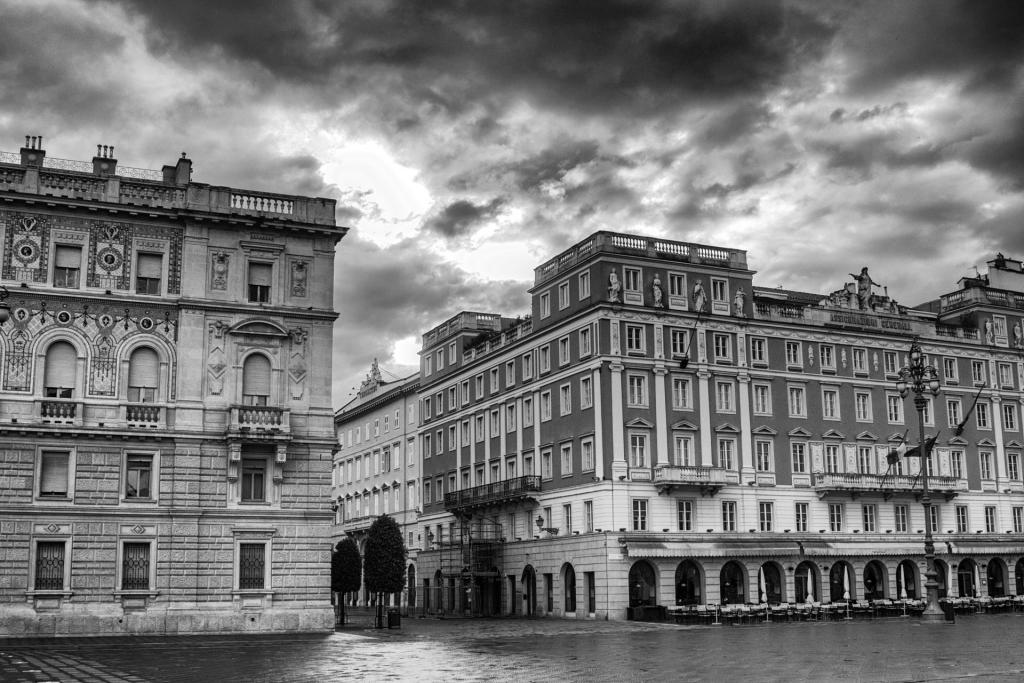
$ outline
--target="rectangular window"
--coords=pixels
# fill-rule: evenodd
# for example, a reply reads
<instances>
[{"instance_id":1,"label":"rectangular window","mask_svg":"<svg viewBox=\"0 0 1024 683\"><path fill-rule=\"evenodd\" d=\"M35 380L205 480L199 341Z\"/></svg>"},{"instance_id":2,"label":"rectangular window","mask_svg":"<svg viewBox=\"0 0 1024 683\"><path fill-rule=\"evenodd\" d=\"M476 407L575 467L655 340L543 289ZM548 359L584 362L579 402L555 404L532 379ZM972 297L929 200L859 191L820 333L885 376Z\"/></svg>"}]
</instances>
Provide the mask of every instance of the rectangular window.
<instances>
[{"instance_id":1,"label":"rectangular window","mask_svg":"<svg viewBox=\"0 0 1024 683\"><path fill-rule=\"evenodd\" d=\"M680 466L694 466L693 445L693 440L691 436L679 434L675 434L673 441L673 465Z\"/></svg>"},{"instance_id":2,"label":"rectangular window","mask_svg":"<svg viewBox=\"0 0 1024 683\"><path fill-rule=\"evenodd\" d=\"M541 475L543 479L550 479L553 477L552 466L552 454L550 450L541 451Z\"/></svg>"},{"instance_id":3,"label":"rectangular window","mask_svg":"<svg viewBox=\"0 0 1024 683\"><path fill-rule=\"evenodd\" d=\"M559 283L557 290L558 292L558 302L559 310L563 310L569 307L570 303L570 287L568 281Z\"/></svg>"},{"instance_id":4,"label":"rectangular window","mask_svg":"<svg viewBox=\"0 0 1024 683\"><path fill-rule=\"evenodd\" d=\"M56 245L54 255L53 287L78 288L80 279L82 248L78 247L65 245Z\"/></svg>"},{"instance_id":5,"label":"rectangular window","mask_svg":"<svg viewBox=\"0 0 1024 683\"><path fill-rule=\"evenodd\" d=\"M1018 506L1012 507L1013 532L1019 534L1024 532L1024 507Z\"/></svg>"},{"instance_id":6,"label":"rectangular window","mask_svg":"<svg viewBox=\"0 0 1024 683\"><path fill-rule=\"evenodd\" d=\"M986 430L991 428L990 419L989 404L978 401L975 410L976 422L978 429L982 429Z\"/></svg>"},{"instance_id":7,"label":"rectangular window","mask_svg":"<svg viewBox=\"0 0 1024 683\"><path fill-rule=\"evenodd\" d=\"M872 470L873 449L872 446L857 446L858 462L858 472L862 474L870 474Z\"/></svg>"},{"instance_id":8,"label":"rectangular window","mask_svg":"<svg viewBox=\"0 0 1024 683\"><path fill-rule=\"evenodd\" d=\"M669 293L669 297L685 299L687 295L687 291L684 274L670 272L668 275Z\"/></svg>"},{"instance_id":9,"label":"rectangular window","mask_svg":"<svg viewBox=\"0 0 1024 683\"><path fill-rule=\"evenodd\" d=\"M128 454L126 458L125 485L125 499L152 499L152 492L153 456L146 454Z\"/></svg>"},{"instance_id":10,"label":"rectangular window","mask_svg":"<svg viewBox=\"0 0 1024 683\"><path fill-rule=\"evenodd\" d=\"M249 302L258 303L269 303L271 295L272 273L272 264L268 263L250 262L248 266L248 298Z\"/></svg>"},{"instance_id":11,"label":"rectangular window","mask_svg":"<svg viewBox=\"0 0 1024 683\"><path fill-rule=\"evenodd\" d=\"M641 269L625 267L623 270L624 276L624 289L628 292L641 292Z\"/></svg>"},{"instance_id":12,"label":"rectangular window","mask_svg":"<svg viewBox=\"0 0 1024 683\"><path fill-rule=\"evenodd\" d=\"M570 342L569 337L564 337L558 340L559 365L567 365L570 361Z\"/></svg>"},{"instance_id":13,"label":"rectangular window","mask_svg":"<svg viewBox=\"0 0 1024 683\"><path fill-rule=\"evenodd\" d=\"M457 361L457 346L456 342L451 342L448 346L448 362L450 366L455 365Z\"/></svg>"},{"instance_id":14,"label":"rectangular window","mask_svg":"<svg viewBox=\"0 0 1024 683\"><path fill-rule=\"evenodd\" d=\"M549 372L551 368L551 364L550 345L545 345L540 348L539 353L540 356L539 367L541 373Z\"/></svg>"},{"instance_id":15,"label":"rectangular window","mask_svg":"<svg viewBox=\"0 0 1024 683\"><path fill-rule=\"evenodd\" d=\"M584 515L585 531L590 532L594 532L593 501L588 500L584 502Z\"/></svg>"},{"instance_id":16,"label":"rectangular window","mask_svg":"<svg viewBox=\"0 0 1024 683\"><path fill-rule=\"evenodd\" d=\"M819 350L820 366L822 370L830 370L835 371L836 367L835 362L835 354L834 347L829 344L819 344Z\"/></svg>"},{"instance_id":17,"label":"rectangular window","mask_svg":"<svg viewBox=\"0 0 1024 683\"><path fill-rule=\"evenodd\" d=\"M871 399L871 393L867 391L855 391L855 417L858 422L871 422L873 419L873 415Z\"/></svg>"},{"instance_id":18,"label":"rectangular window","mask_svg":"<svg viewBox=\"0 0 1024 683\"><path fill-rule=\"evenodd\" d=\"M732 532L736 531L736 505L735 501L722 501L722 530L726 532Z\"/></svg>"},{"instance_id":19,"label":"rectangular window","mask_svg":"<svg viewBox=\"0 0 1024 683\"><path fill-rule=\"evenodd\" d=\"M581 377L579 381L580 389L580 406L581 410L591 408L593 405L593 383L591 377Z\"/></svg>"},{"instance_id":20,"label":"rectangular window","mask_svg":"<svg viewBox=\"0 0 1024 683\"><path fill-rule=\"evenodd\" d=\"M238 573L239 581L238 590L260 590L265 589L266 551L266 543L239 543L239 568Z\"/></svg>"},{"instance_id":21,"label":"rectangular window","mask_svg":"<svg viewBox=\"0 0 1024 683\"><path fill-rule=\"evenodd\" d=\"M765 338L761 337L753 337L750 339L751 359L752 364L767 365L767 343Z\"/></svg>"},{"instance_id":22,"label":"rectangular window","mask_svg":"<svg viewBox=\"0 0 1024 683\"><path fill-rule=\"evenodd\" d=\"M898 357L896 352L888 351L883 352L884 368L885 375L895 375L899 372L898 361Z\"/></svg>"},{"instance_id":23,"label":"rectangular window","mask_svg":"<svg viewBox=\"0 0 1024 683\"><path fill-rule=\"evenodd\" d=\"M515 361L508 361L505 365L505 381L506 387L510 387L514 386L516 381L515 372Z\"/></svg>"},{"instance_id":24,"label":"rectangular window","mask_svg":"<svg viewBox=\"0 0 1024 683\"><path fill-rule=\"evenodd\" d=\"M590 285L590 272L584 272L578 275L578 296L581 301L589 298L591 294Z\"/></svg>"},{"instance_id":25,"label":"rectangular window","mask_svg":"<svg viewBox=\"0 0 1024 683\"><path fill-rule=\"evenodd\" d=\"M484 398L484 378L482 374L478 374L474 379L475 391L475 395L478 400Z\"/></svg>"},{"instance_id":26,"label":"rectangular window","mask_svg":"<svg viewBox=\"0 0 1024 683\"><path fill-rule=\"evenodd\" d=\"M962 450L953 450L950 452L951 470L952 476L956 478L963 478L963 465L964 455Z\"/></svg>"},{"instance_id":27,"label":"rectangular window","mask_svg":"<svg viewBox=\"0 0 1024 683\"><path fill-rule=\"evenodd\" d=\"M488 437L494 437L499 436L500 432L500 415L499 411L496 407L489 412L489 430Z\"/></svg>"},{"instance_id":28,"label":"rectangular window","mask_svg":"<svg viewBox=\"0 0 1024 683\"><path fill-rule=\"evenodd\" d=\"M807 532L809 522L808 517L809 503L798 503L795 504L795 524L797 532Z\"/></svg>"},{"instance_id":29,"label":"rectangular window","mask_svg":"<svg viewBox=\"0 0 1024 683\"><path fill-rule=\"evenodd\" d=\"M713 343L714 357L716 361L727 361L731 360L731 340L729 335L725 334L713 334Z\"/></svg>"},{"instance_id":30,"label":"rectangular window","mask_svg":"<svg viewBox=\"0 0 1024 683\"><path fill-rule=\"evenodd\" d=\"M693 501L687 500L677 500L677 523L679 531L694 531Z\"/></svg>"},{"instance_id":31,"label":"rectangular window","mask_svg":"<svg viewBox=\"0 0 1024 683\"><path fill-rule=\"evenodd\" d=\"M1017 418L1015 405L1007 403L1002 404L1003 428L1008 431L1017 431Z\"/></svg>"},{"instance_id":32,"label":"rectangular window","mask_svg":"<svg viewBox=\"0 0 1024 683\"><path fill-rule=\"evenodd\" d=\"M265 486L266 460L261 458L247 458L242 460L241 495L242 502L265 502Z\"/></svg>"},{"instance_id":33,"label":"rectangular window","mask_svg":"<svg viewBox=\"0 0 1024 683\"><path fill-rule=\"evenodd\" d=\"M539 295L539 302L540 318L546 318L550 316L550 292L545 292Z\"/></svg>"},{"instance_id":34,"label":"rectangular window","mask_svg":"<svg viewBox=\"0 0 1024 683\"><path fill-rule=\"evenodd\" d=\"M634 433L629 434L630 446L630 466L636 468L643 468L647 467L647 460L646 456L647 450L647 435L642 433Z\"/></svg>"},{"instance_id":35,"label":"rectangular window","mask_svg":"<svg viewBox=\"0 0 1024 683\"><path fill-rule=\"evenodd\" d=\"M511 432L516 430L516 404L507 404L505 408L506 424L506 431Z\"/></svg>"},{"instance_id":36,"label":"rectangular window","mask_svg":"<svg viewBox=\"0 0 1024 683\"><path fill-rule=\"evenodd\" d=\"M460 430L461 443L468 444L470 440L470 432L469 423L468 419L461 422L461 432Z\"/></svg>"},{"instance_id":37,"label":"rectangular window","mask_svg":"<svg viewBox=\"0 0 1024 683\"><path fill-rule=\"evenodd\" d=\"M733 385L731 381L718 381L716 384L716 407L718 412L734 412L735 408L733 396Z\"/></svg>"},{"instance_id":38,"label":"rectangular window","mask_svg":"<svg viewBox=\"0 0 1024 683\"><path fill-rule=\"evenodd\" d=\"M633 531L646 531L648 527L647 524L647 507L648 501L645 499L633 499L632 504L632 527Z\"/></svg>"},{"instance_id":39,"label":"rectangular window","mask_svg":"<svg viewBox=\"0 0 1024 683\"><path fill-rule=\"evenodd\" d=\"M571 444L564 444L560 446L560 473L562 477L570 476L573 471L573 467L572 448Z\"/></svg>"},{"instance_id":40,"label":"rectangular window","mask_svg":"<svg viewBox=\"0 0 1024 683\"><path fill-rule=\"evenodd\" d=\"M875 505L871 504L862 505L863 531L866 533L873 533L877 530L876 525L877 509Z\"/></svg>"},{"instance_id":41,"label":"rectangular window","mask_svg":"<svg viewBox=\"0 0 1024 683\"><path fill-rule=\"evenodd\" d=\"M852 348L852 357L853 369L855 373L865 374L868 372L867 355L866 349L862 348Z\"/></svg>"},{"instance_id":42,"label":"rectangular window","mask_svg":"<svg viewBox=\"0 0 1024 683\"><path fill-rule=\"evenodd\" d=\"M533 399L530 397L523 397L523 403L522 424L524 428L531 427L533 426L534 422Z\"/></svg>"},{"instance_id":43,"label":"rectangular window","mask_svg":"<svg viewBox=\"0 0 1024 683\"><path fill-rule=\"evenodd\" d=\"M163 254L143 253L137 253L136 292L140 294L160 295L161 291L162 267Z\"/></svg>"},{"instance_id":44,"label":"rectangular window","mask_svg":"<svg viewBox=\"0 0 1024 683\"><path fill-rule=\"evenodd\" d=\"M38 494L40 498L69 498L69 469L70 451L42 451L40 455L41 459L40 465Z\"/></svg>"},{"instance_id":45,"label":"rectangular window","mask_svg":"<svg viewBox=\"0 0 1024 683\"><path fill-rule=\"evenodd\" d=\"M772 442L767 440L759 440L755 442L755 453L757 470L761 472L770 472L774 471L773 455L772 450Z\"/></svg>"},{"instance_id":46,"label":"rectangular window","mask_svg":"<svg viewBox=\"0 0 1024 683\"><path fill-rule=\"evenodd\" d=\"M474 419L475 436L477 441L483 441L486 435L485 424L485 419L483 414L477 414Z\"/></svg>"},{"instance_id":47,"label":"rectangular window","mask_svg":"<svg viewBox=\"0 0 1024 683\"><path fill-rule=\"evenodd\" d=\"M1004 388L1013 388L1013 383L1012 366L1008 363L998 363L998 370L1000 384Z\"/></svg>"},{"instance_id":48,"label":"rectangular window","mask_svg":"<svg viewBox=\"0 0 1024 683\"><path fill-rule=\"evenodd\" d=\"M523 381L529 380L533 378L533 355L532 352L524 354L521 359L521 372Z\"/></svg>"},{"instance_id":49,"label":"rectangular window","mask_svg":"<svg viewBox=\"0 0 1024 683\"><path fill-rule=\"evenodd\" d=\"M690 379L685 377L672 377L672 407L676 410L682 410L691 408L690 389Z\"/></svg>"},{"instance_id":50,"label":"rectangular window","mask_svg":"<svg viewBox=\"0 0 1024 683\"><path fill-rule=\"evenodd\" d=\"M972 376L972 382L975 384L982 384L986 383L985 361L982 361L975 360L971 362Z\"/></svg>"},{"instance_id":51,"label":"rectangular window","mask_svg":"<svg viewBox=\"0 0 1024 683\"><path fill-rule=\"evenodd\" d=\"M637 325L626 325L626 346L627 352L634 353L645 353L645 342L644 327Z\"/></svg>"},{"instance_id":52,"label":"rectangular window","mask_svg":"<svg viewBox=\"0 0 1024 683\"><path fill-rule=\"evenodd\" d=\"M489 370L489 390L491 395L498 393L500 388L500 377L498 368L494 367Z\"/></svg>"},{"instance_id":53,"label":"rectangular window","mask_svg":"<svg viewBox=\"0 0 1024 683\"><path fill-rule=\"evenodd\" d=\"M956 530L960 533L965 533L969 531L968 512L968 507L965 505L956 505L955 510Z\"/></svg>"},{"instance_id":54,"label":"rectangular window","mask_svg":"<svg viewBox=\"0 0 1024 683\"><path fill-rule=\"evenodd\" d=\"M711 278L712 296L712 301L719 303L728 303L728 284L727 280L715 278Z\"/></svg>"},{"instance_id":55,"label":"rectangular window","mask_svg":"<svg viewBox=\"0 0 1024 683\"><path fill-rule=\"evenodd\" d=\"M785 346L786 362L788 367L802 367L802 361L801 346L799 342L793 341L786 341Z\"/></svg>"},{"instance_id":56,"label":"rectangular window","mask_svg":"<svg viewBox=\"0 0 1024 683\"><path fill-rule=\"evenodd\" d=\"M807 473L806 444L802 442L793 442L790 444L791 450L792 469L793 473Z\"/></svg>"},{"instance_id":57,"label":"rectangular window","mask_svg":"<svg viewBox=\"0 0 1024 683\"><path fill-rule=\"evenodd\" d=\"M753 390L753 413L760 415L771 415L770 385L766 384L754 384L752 388Z\"/></svg>"},{"instance_id":58,"label":"rectangular window","mask_svg":"<svg viewBox=\"0 0 1024 683\"><path fill-rule=\"evenodd\" d=\"M773 503L769 502L759 502L759 528L761 532L769 532L773 531Z\"/></svg>"},{"instance_id":59,"label":"rectangular window","mask_svg":"<svg viewBox=\"0 0 1024 683\"><path fill-rule=\"evenodd\" d=\"M455 450L458 445L456 439L456 425L449 425L448 430L448 450Z\"/></svg>"},{"instance_id":60,"label":"rectangular window","mask_svg":"<svg viewBox=\"0 0 1024 683\"><path fill-rule=\"evenodd\" d=\"M993 479L992 464L992 453L989 451L979 451L980 477L983 479Z\"/></svg>"},{"instance_id":61,"label":"rectangular window","mask_svg":"<svg viewBox=\"0 0 1024 683\"><path fill-rule=\"evenodd\" d=\"M592 352L592 333L591 328L587 327L579 330L578 336L579 352L580 357L584 357L589 356Z\"/></svg>"},{"instance_id":62,"label":"rectangular window","mask_svg":"<svg viewBox=\"0 0 1024 683\"><path fill-rule=\"evenodd\" d=\"M895 531L898 533L907 533L909 526L909 518L907 505L894 505L894 517Z\"/></svg>"},{"instance_id":63,"label":"rectangular window","mask_svg":"<svg viewBox=\"0 0 1024 683\"><path fill-rule=\"evenodd\" d=\"M41 541L36 544L34 591L62 591L65 586L65 561L66 543L62 541Z\"/></svg>"},{"instance_id":64,"label":"rectangular window","mask_svg":"<svg viewBox=\"0 0 1024 683\"><path fill-rule=\"evenodd\" d=\"M957 363L955 358L943 358L943 373L946 383L951 384L957 383L958 379L958 370Z\"/></svg>"},{"instance_id":65,"label":"rectangular window","mask_svg":"<svg viewBox=\"0 0 1024 683\"><path fill-rule=\"evenodd\" d=\"M961 419L961 403L959 398L955 399L947 399L946 404L947 410L948 424L950 427L954 427L958 425Z\"/></svg>"},{"instance_id":66,"label":"rectangular window","mask_svg":"<svg viewBox=\"0 0 1024 683\"><path fill-rule=\"evenodd\" d=\"M839 420L839 397L837 389L829 388L822 388L822 407L824 419L828 419Z\"/></svg>"},{"instance_id":67,"label":"rectangular window","mask_svg":"<svg viewBox=\"0 0 1024 683\"><path fill-rule=\"evenodd\" d=\"M137 590L150 590L150 557L151 545L147 543L135 543L124 543L122 547L121 576L121 589L126 591Z\"/></svg>"},{"instance_id":68,"label":"rectangular window","mask_svg":"<svg viewBox=\"0 0 1024 683\"><path fill-rule=\"evenodd\" d=\"M565 528L565 532L567 535L571 534L573 530L572 509L572 504L563 504L563 519Z\"/></svg>"},{"instance_id":69,"label":"rectangular window","mask_svg":"<svg viewBox=\"0 0 1024 683\"><path fill-rule=\"evenodd\" d=\"M628 390L628 405L635 407L646 407L648 404L647 381L647 377L643 375L629 375L627 380Z\"/></svg>"},{"instance_id":70,"label":"rectangular window","mask_svg":"<svg viewBox=\"0 0 1024 683\"><path fill-rule=\"evenodd\" d=\"M1020 481L1020 465L1019 467L1020 454L1013 452L1009 452L1007 455L1007 474L1009 480L1016 481Z\"/></svg>"},{"instance_id":71,"label":"rectangular window","mask_svg":"<svg viewBox=\"0 0 1024 683\"><path fill-rule=\"evenodd\" d=\"M839 472L839 446L836 444L827 444L824 446L825 462L825 471L829 473L835 473Z\"/></svg>"},{"instance_id":72,"label":"rectangular window","mask_svg":"<svg viewBox=\"0 0 1024 683\"><path fill-rule=\"evenodd\" d=\"M540 416L542 421L547 421L551 419L551 391L546 391L541 393L540 398Z\"/></svg>"},{"instance_id":73,"label":"rectangular window","mask_svg":"<svg viewBox=\"0 0 1024 683\"><path fill-rule=\"evenodd\" d=\"M892 424L903 424L903 402L899 395L887 395L886 398L888 423Z\"/></svg>"},{"instance_id":74,"label":"rectangular window","mask_svg":"<svg viewBox=\"0 0 1024 683\"><path fill-rule=\"evenodd\" d=\"M735 465L735 439L729 438L719 438L717 443L718 467L729 470L734 469Z\"/></svg>"},{"instance_id":75,"label":"rectangular window","mask_svg":"<svg viewBox=\"0 0 1024 683\"><path fill-rule=\"evenodd\" d=\"M843 509L843 504L830 503L828 507L829 511L829 515L830 531L835 532L841 532L844 530Z\"/></svg>"},{"instance_id":76,"label":"rectangular window","mask_svg":"<svg viewBox=\"0 0 1024 683\"><path fill-rule=\"evenodd\" d=\"M670 332L670 343L671 353L673 357L680 358L688 356L689 346L689 334L687 330L673 329Z\"/></svg>"},{"instance_id":77,"label":"rectangular window","mask_svg":"<svg viewBox=\"0 0 1024 683\"><path fill-rule=\"evenodd\" d=\"M801 386L788 386L789 406L789 411L790 417L806 417L805 389Z\"/></svg>"},{"instance_id":78,"label":"rectangular window","mask_svg":"<svg viewBox=\"0 0 1024 683\"><path fill-rule=\"evenodd\" d=\"M984 512L985 516L985 531L988 533L994 533L996 530L996 510L995 506L985 506Z\"/></svg>"},{"instance_id":79,"label":"rectangular window","mask_svg":"<svg viewBox=\"0 0 1024 683\"><path fill-rule=\"evenodd\" d=\"M595 469L594 452L594 442L590 439L586 439L581 442L581 465L583 471L591 471Z\"/></svg>"}]
</instances>

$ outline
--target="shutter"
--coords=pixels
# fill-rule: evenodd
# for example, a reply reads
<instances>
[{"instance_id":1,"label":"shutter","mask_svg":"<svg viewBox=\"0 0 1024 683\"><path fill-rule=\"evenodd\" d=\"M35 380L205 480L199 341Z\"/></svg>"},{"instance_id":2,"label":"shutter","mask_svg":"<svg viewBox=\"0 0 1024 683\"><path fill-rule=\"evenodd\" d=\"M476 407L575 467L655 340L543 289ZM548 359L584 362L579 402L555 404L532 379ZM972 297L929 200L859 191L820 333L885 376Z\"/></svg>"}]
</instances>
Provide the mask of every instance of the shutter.
<instances>
[{"instance_id":1,"label":"shutter","mask_svg":"<svg viewBox=\"0 0 1024 683\"><path fill-rule=\"evenodd\" d=\"M158 388L159 384L159 360L155 351L147 347L137 349L132 354L130 360L128 387Z\"/></svg>"},{"instance_id":2,"label":"shutter","mask_svg":"<svg viewBox=\"0 0 1024 683\"><path fill-rule=\"evenodd\" d=\"M156 254L138 253L138 260L137 277L160 279L162 274L162 255Z\"/></svg>"},{"instance_id":3,"label":"shutter","mask_svg":"<svg viewBox=\"0 0 1024 683\"><path fill-rule=\"evenodd\" d=\"M265 263L249 263L249 285L267 286L271 286L272 268L271 264Z\"/></svg>"},{"instance_id":4,"label":"shutter","mask_svg":"<svg viewBox=\"0 0 1024 683\"><path fill-rule=\"evenodd\" d=\"M271 369L269 360L261 354L252 354L246 360L243 367L243 395L270 396L270 385Z\"/></svg>"},{"instance_id":5,"label":"shutter","mask_svg":"<svg viewBox=\"0 0 1024 683\"><path fill-rule=\"evenodd\" d=\"M79 269L81 265L81 248L77 247L58 245L55 249L55 265L59 268L64 268Z\"/></svg>"},{"instance_id":6,"label":"shutter","mask_svg":"<svg viewBox=\"0 0 1024 683\"><path fill-rule=\"evenodd\" d=\"M61 341L51 344L46 353L44 380L44 387L55 387L74 388L76 383L77 351L70 343Z\"/></svg>"},{"instance_id":7,"label":"shutter","mask_svg":"<svg viewBox=\"0 0 1024 683\"><path fill-rule=\"evenodd\" d=\"M47 452L43 451L42 456L39 493L44 496L49 495L65 496L68 492L68 452Z\"/></svg>"}]
</instances>

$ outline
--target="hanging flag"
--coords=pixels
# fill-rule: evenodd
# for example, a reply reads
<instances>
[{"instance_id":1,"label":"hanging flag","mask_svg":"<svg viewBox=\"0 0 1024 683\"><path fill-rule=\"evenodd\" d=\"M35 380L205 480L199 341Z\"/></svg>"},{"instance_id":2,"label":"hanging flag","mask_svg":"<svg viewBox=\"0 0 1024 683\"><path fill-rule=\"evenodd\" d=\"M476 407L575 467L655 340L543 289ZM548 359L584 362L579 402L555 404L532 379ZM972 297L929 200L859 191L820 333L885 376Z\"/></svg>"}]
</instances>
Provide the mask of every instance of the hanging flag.
<instances>
[{"instance_id":1,"label":"hanging flag","mask_svg":"<svg viewBox=\"0 0 1024 683\"><path fill-rule=\"evenodd\" d=\"M954 436L957 437L961 436L968 420L975 409L982 392L987 386L983 384L978 390L975 396L971 406L960 423L958 423L954 429Z\"/></svg>"}]
</instances>

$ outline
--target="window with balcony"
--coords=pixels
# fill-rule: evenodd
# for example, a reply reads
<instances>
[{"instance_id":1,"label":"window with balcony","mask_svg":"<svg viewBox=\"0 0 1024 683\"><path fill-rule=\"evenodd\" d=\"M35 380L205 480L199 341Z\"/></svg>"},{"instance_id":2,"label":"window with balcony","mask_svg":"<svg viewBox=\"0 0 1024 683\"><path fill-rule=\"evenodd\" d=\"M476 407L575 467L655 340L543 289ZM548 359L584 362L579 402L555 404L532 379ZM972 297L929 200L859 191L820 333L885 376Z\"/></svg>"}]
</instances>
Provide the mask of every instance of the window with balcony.
<instances>
[{"instance_id":1,"label":"window with balcony","mask_svg":"<svg viewBox=\"0 0 1024 683\"><path fill-rule=\"evenodd\" d=\"M240 498L242 502L266 502L267 497L266 485L267 463L266 458L244 458L242 462L241 485L241 493Z\"/></svg>"},{"instance_id":2,"label":"window with balcony","mask_svg":"<svg viewBox=\"0 0 1024 683\"><path fill-rule=\"evenodd\" d=\"M824 464L826 472L831 473L839 472L839 445L835 444L827 444L824 446L825 462Z\"/></svg>"},{"instance_id":3,"label":"window with balcony","mask_svg":"<svg viewBox=\"0 0 1024 683\"><path fill-rule=\"evenodd\" d=\"M80 279L82 256L82 251L81 247L66 245L55 245L54 254L53 287L78 289L80 285Z\"/></svg>"},{"instance_id":4,"label":"window with balcony","mask_svg":"<svg viewBox=\"0 0 1024 683\"><path fill-rule=\"evenodd\" d=\"M252 262L248 263L248 301L254 303L269 303L271 299L272 273L272 263Z\"/></svg>"},{"instance_id":5,"label":"window with balcony","mask_svg":"<svg viewBox=\"0 0 1024 683\"><path fill-rule=\"evenodd\" d=\"M724 469L731 470L735 469L736 440L733 438L727 438L719 437L717 443L717 466Z\"/></svg>"},{"instance_id":6,"label":"window with balcony","mask_svg":"<svg viewBox=\"0 0 1024 683\"><path fill-rule=\"evenodd\" d=\"M951 475L956 478L963 478L964 474L963 464L964 460L964 451L957 449L950 451Z\"/></svg>"},{"instance_id":7,"label":"window with balcony","mask_svg":"<svg viewBox=\"0 0 1024 683\"><path fill-rule=\"evenodd\" d=\"M161 290L163 255L159 254L139 252L137 256L136 271L136 292L140 294L159 295Z\"/></svg>"},{"instance_id":8,"label":"window with balcony","mask_svg":"<svg viewBox=\"0 0 1024 683\"><path fill-rule=\"evenodd\" d=\"M267 357L257 352L248 356L243 363L243 385L242 392L243 404L249 406L267 406L269 401L271 384L271 364Z\"/></svg>"},{"instance_id":9,"label":"window with balcony","mask_svg":"<svg viewBox=\"0 0 1024 683\"><path fill-rule=\"evenodd\" d=\"M693 445L693 437L683 434L674 434L673 439L672 464L678 466L690 466L694 465Z\"/></svg>"},{"instance_id":10,"label":"window with balcony","mask_svg":"<svg viewBox=\"0 0 1024 683\"><path fill-rule=\"evenodd\" d=\"M44 379L44 396L50 398L70 398L74 396L77 379L78 354L74 346L65 341L56 341L47 348L45 360Z\"/></svg>"},{"instance_id":11,"label":"window with balcony","mask_svg":"<svg viewBox=\"0 0 1024 683\"><path fill-rule=\"evenodd\" d=\"M857 452L858 472L862 474L869 474L872 472L873 448L872 446L862 445L857 447Z\"/></svg>"}]
</instances>

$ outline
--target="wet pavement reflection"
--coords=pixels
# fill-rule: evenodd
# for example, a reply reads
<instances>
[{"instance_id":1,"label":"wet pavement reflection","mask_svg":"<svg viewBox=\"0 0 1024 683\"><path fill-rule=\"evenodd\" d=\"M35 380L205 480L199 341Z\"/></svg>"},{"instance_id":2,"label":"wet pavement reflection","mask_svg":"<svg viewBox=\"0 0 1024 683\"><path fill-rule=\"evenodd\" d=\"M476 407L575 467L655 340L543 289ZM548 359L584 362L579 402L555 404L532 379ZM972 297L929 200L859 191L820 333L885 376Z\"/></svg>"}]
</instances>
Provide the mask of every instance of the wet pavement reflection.
<instances>
[{"instance_id":1,"label":"wet pavement reflection","mask_svg":"<svg viewBox=\"0 0 1024 683\"><path fill-rule=\"evenodd\" d=\"M404 619L401 630L373 630L358 622L332 634L143 637L0 640L0 681L133 681L336 681L340 680L459 681L672 681L736 680L767 681L924 681L966 678L1007 681L1024 679L1024 656L1019 645L1024 634L1024 613L965 617L953 625L924 626L911 619L878 619L866 621L725 626L685 626L628 622L592 622L549 619L525 620Z\"/></svg>"}]
</instances>

